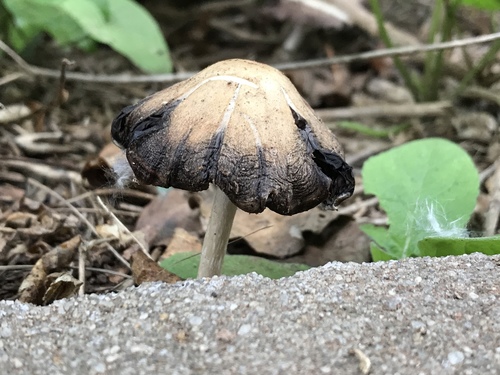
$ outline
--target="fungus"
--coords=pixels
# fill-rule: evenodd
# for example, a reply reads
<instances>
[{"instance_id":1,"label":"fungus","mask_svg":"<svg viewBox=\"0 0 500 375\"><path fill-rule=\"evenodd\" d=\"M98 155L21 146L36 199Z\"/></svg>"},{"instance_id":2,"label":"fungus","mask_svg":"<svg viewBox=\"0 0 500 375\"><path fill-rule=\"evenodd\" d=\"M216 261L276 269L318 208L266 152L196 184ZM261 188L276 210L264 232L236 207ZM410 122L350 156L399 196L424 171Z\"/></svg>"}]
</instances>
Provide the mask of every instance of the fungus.
<instances>
[{"instance_id":1,"label":"fungus","mask_svg":"<svg viewBox=\"0 0 500 375\"><path fill-rule=\"evenodd\" d=\"M252 213L262 212L266 207L280 214L291 215L308 210L320 204L327 209L336 209L337 205L352 195L354 188L352 169L343 159L342 149L336 138L315 114L287 77L277 70L267 65L247 60L234 59L219 62L208 67L189 79L147 97L136 104L123 109L112 123L112 138L125 151L128 162L137 180L142 183L191 191L206 190L212 182L217 188L203 246L198 277L206 277L220 273L236 208Z\"/></svg>"}]
</instances>

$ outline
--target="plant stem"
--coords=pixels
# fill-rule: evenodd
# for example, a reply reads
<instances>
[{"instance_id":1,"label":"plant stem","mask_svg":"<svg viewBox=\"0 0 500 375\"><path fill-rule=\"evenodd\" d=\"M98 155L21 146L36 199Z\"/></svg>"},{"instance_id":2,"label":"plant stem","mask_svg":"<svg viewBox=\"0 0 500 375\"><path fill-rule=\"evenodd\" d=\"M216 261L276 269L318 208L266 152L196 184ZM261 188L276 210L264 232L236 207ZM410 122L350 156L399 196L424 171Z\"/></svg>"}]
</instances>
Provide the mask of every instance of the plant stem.
<instances>
[{"instance_id":1,"label":"plant stem","mask_svg":"<svg viewBox=\"0 0 500 375\"><path fill-rule=\"evenodd\" d=\"M437 51L433 63L430 68L430 81L423 81L428 85L427 90L427 94L422 100L433 101L438 98L438 91L442 76L442 71L444 60L444 51ZM457 12L457 2L446 0L442 0L435 5L444 7L444 13L442 19L441 37L443 41L447 41L451 40L452 32L456 22Z\"/></svg>"},{"instance_id":2,"label":"plant stem","mask_svg":"<svg viewBox=\"0 0 500 375\"><path fill-rule=\"evenodd\" d=\"M434 53L428 52L425 57L423 78L420 81L419 99L423 101L428 97L429 89L433 78L434 66L436 62L436 58ZM428 36L427 43L431 44L435 42L436 37L439 33L441 24L443 20L443 14L444 7L441 0L436 0L433 8Z\"/></svg>"},{"instance_id":3,"label":"plant stem","mask_svg":"<svg viewBox=\"0 0 500 375\"><path fill-rule=\"evenodd\" d=\"M481 59L475 67L469 71L465 77L462 80L453 95L453 100L460 96L467 87L468 84L495 58L497 53L500 49L500 41L495 41L490 47L488 51Z\"/></svg>"},{"instance_id":4,"label":"plant stem","mask_svg":"<svg viewBox=\"0 0 500 375\"><path fill-rule=\"evenodd\" d=\"M198 278L209 277L216 275L220 275L230 233L236 210L236 207L220 189L216 186L212 209L203 244L198 272Z\"/></svg>"},{"instance_id":5,"label":"plant stem","mask_svg":"<svg viewBox=\"0 0 500 375\"><path fill-rule=\"evenodd\" d=\"M380 36L387 48L392 48L392 43L385 28L383 16L378 0L370 0L371 9L374 14L377 21ZM393 61L404 80L408 88L412 93L415 99L418 99L418 86L407 68L403 63L399 57L393 55Z\"/></svg>"}]
</instances>

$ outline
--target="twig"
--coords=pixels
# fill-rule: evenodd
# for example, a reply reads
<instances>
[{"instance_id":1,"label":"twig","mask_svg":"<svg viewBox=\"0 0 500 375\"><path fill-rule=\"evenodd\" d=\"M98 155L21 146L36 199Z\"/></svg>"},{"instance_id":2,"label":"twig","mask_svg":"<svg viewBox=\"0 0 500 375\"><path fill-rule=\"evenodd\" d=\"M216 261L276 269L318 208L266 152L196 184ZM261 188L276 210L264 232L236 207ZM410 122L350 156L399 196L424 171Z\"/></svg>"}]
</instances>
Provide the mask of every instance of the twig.
<instances>
[{"instance_id":1,"label":"twig","mask_svg":"<svg viewBox=\"0 0 500 375\"><path fill-rule=\"evenodd\" d=\"M55 167L48 165L46 161L42 161L47 165L40 164L43 162L33 162L29 159L6 159L4 156L0 163L4 167L11 168L18 171L22 171L25 176L28 175L35 176L42 179L49 179L55 181L70 181L76 184L81 184L81 175L76 172L67 170L59 167Z\"/></svg>"},{"instance_id":2,"label":"twig","mask_svg":"<svg viewBox=\"0 0 500 375\"><path fill-rule=\"evenodd\" d=\"M500 95L492 90L486 88L475 86L471 86L464 89L460 94L461 97L465 97L475 99L481 99L489 101L500 107Z\"/></svg>"},{"instance_id":3,"label":"twig","mask_svg":"<svg viewBox=\"0 0 500 375\"><path fill-rule=\"evenodd\" d=\"M112 211L115 215L128 216L126 217L137 218L140 214L140 213L133 211L117 209L113 209ZM98 208L83 207L79 207L79 211L83 213L91 213L95 214L98 213L102 213L102 209ZM53 209L57 211L58 212L66 212L70 210L66 207L57 207Z\"/></svg>"},{"instance_id":4,"label":"twig","mask_svg":"<svg viewBox=\"0 0 500 375\"><path fill-rule=\"evenodd\" d=\"M77 201L81 200L98 195L110 195L112 196L117 195L138 198L151 201L156 197L156 195L143 192L131 189L113 188L106 188L102 189L98 189L84 193L80 195L68 199L68 202L73 203Z\"/></svg>"},{"instance_id":5,"label":"twig","mask_svg":"<svg viewBox=\"0 0 500 375\"><path fill-rule=\"evenodd\" d=\"M88 271L105 273L113 275L120 276L124 278L130 279L133 277L132 276L119 272L111 270L100 268L91 267L87 267L86 270ZM31 270L33 267L33 265L0 265L0 271L4 271L25 270ZM74 266L70 266L70 268L74 269L78 269L78 267Z\"/></svg>"},{"instance_id":6,"label":"twig","mask_svg":"<svg viewBox=\"0 0 500 375\"><path fill-rule=\"evenodd\" d=\"M374 206L379 203L378 202L378 198L374 197L373 197L366 200L362 200L341 208L337 211L338 215L352 215L361 209Z\"/></svg>"},{"instance_id":7,"label":"twig","mask_svg":"<svg viewBox=\"0 0 500 375\"><path fill-rule=\"evenodd\" d=\"M132 276L125 274L124 273L106 269L100 268L90 267L86 267L86 270L90 271L97 272L105 273L118 276L129 279L132 279Z\"/></svg>"},{"instance_id":8,"label":"twig","mask_svg":"<svg viewBox=\"0 0 500 375\"><path fill-rule=\"evenodd\" d=\"M346 156L346 162L351 165L359 165L370 157L374 155L378 154L386 150L392 146L388 145L383 145L371 145L355 154L349 155ZM356 188L355 192L359 189Z\"/></svg>"},{"instance_id":9,"label":"twig","mask_svg":"<svg viewBox=\"0 0 500 375\"><path fill-rule=\"evenodd\" d=\"M0 271L6 271L23 270L30 270L35 266L33 265L0 265Z\"/></svg>"},{"instance_id":10,"label":"twig","mask_svg":"<svg viewBox=\"0 0 500 375\"><path fill-rule=\"evenodd\" d=\"M445 42L425 45L407 46L387 49L383 49L344 56L278 64L274 65L275 68L286 71L294 70L307 69L338 64L350 63L356 61L395 56L410 55L425 52L464 47L469 45L485 43L500 39L500 32L480 36L456 40ZM109 75L100 75L72 72L66 73L66 80L97 83L127 84L136 83L153 83L157 82L172 83L187 79L198 72L182 72L171 74L143 75L131 75L127 74ZM2 50L14 60L23 70L32 75L39 76L56 78L60 78L60 71L43 68L29 64L18 55L0 39L0 50Z\"/></svg>"},{"instance_id":11,"label":"twig","mask_svg":"<svg viewBox=\"0 0 500 375\"><path fill-rule=\"evenodd\" d=\"M1 78L0 79L0 86L13 82L25 76L26 74L22 72L16 72L11 74L10 74ZM2 109L2 105L0 105L0 109Z\"/></svg>"},{"instance_id":12,"label":"twig","mask_svg":"<svg viewBox=\"0 0 500 375\"><path fill-rule=\"evenodd\" d=\"M483 184L486 179L488 178L495 172L496 168L496 164L492 164L479 173L479 176L480 184Z\"/></svg>"},{"instance_id":13,"label":"twig","mask_svg":"<svg viewBox=\"0 0 500 375\"><path fill-rule=\"evenodd\" d=\"M78 252L79 250L78 259L78 272L79 280L81 283L78 293L81 297L85 294L86 280L85 274L86 269L85 262L86 264L87 252L87 246L83 244L82 243L79 247Z\"/></svg>"},{"instance_id":14,"label":"twig","mask_svg":"<svg viewBox=\"0 0 500 375\"><path fill-rule=\"evenodd\" d=\"M399 104L387 104L358 107L352 107L329 109L318 109L314 112L325 121L331 121L356 118L369 117L373 118L388 117L406 117L441 116L448 115L453 106L450 101L437 101L439 102Z\"/></svg>"},{"instance_id":15,"label":"twig","mask_svg":"<svg viewBox=\"0 0 500 375\"><path fill-rule=\"evenodd\" d=\"M0 105L0 124L7 124L15 122L19 122L30 117L32 114L32 110L24 104L17 104L13 105L10 105L7 107Z\"/></svg>"},{"instance_id":16,"label":"twig","mask_svg":"<svg viewBox=\"0 0 500 375\"><path fill-rule=\"evenodd\" d=\"M78 210L78 209L69 203L60 195L56 192L39 182L31 178L28 178L28 183L41 189L61 202L69 208L89 229L95 236L99 238L101 237L95 228ZM128 268L131 269L129 262L122 257L109 243L105 242L106 247L110 250L117 259Z\"/></svg>"},{"instance_id":17,"label":"twig","mask_svg":"<svg viewBox=\"0 0 500 375\"><path fill-rule=\"evenodd\" d=\"M96 198L97 202L102 209L108 214L123 232L127 234L137 243L139 247L145 255L151 259L153 258L151 256L143 244L137 238L114 214L103 202L101 198L97 195Z\"/></svg>"},{"instance_id":18,"label":"twig","mask_svg":"<svg viewBox=\"0 0 500 375\"><path fill-rule=\"evenodd\" d=\"M500 213L500 162L497 161L494 165L495 165L495 171L492 177L492 190L489 195L491 196L488 210L485 214L485 221L484 226L485 236L492 236L496 233L496 229L498 224Z\"/></svg>"},{"instance_id":19,"label":"twig","mask_svg":"<svg viewBox=\"0 0 500 375\"><path fill-rule=\"evenodd\" d=\"M359 362L359 368L362 374L365 375L369 374L369 373L371 369L371 362L368 356L363 352L360 349L354 348L350 350L351 354L355 355Z\"/></svg>"}]
</instances>

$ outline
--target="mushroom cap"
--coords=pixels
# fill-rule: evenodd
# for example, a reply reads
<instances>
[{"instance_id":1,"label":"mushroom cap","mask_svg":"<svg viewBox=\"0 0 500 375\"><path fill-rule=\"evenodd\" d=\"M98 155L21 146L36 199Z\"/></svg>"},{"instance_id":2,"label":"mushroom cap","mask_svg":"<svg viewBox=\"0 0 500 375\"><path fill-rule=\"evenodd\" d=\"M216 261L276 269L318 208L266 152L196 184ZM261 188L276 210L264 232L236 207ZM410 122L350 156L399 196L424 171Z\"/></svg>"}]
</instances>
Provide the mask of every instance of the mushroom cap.
<instances>
[{"instance_id":1,"label":"mushroom cap","mask_svg":"<svg viewBox=\"0 0 500 375\"><path fill-rule=\"evenodd\" d=\"M125 150L128 161L137 179L143 183L192 191L206 190L211 182L218 186L238 208L251 213L261 212L267 207L280 214L290 215L310 209L321 203L327 208L334 208L338 203L352 195L354 188L352 169L343 159L342 149L336 138L316 115L288 78L275 68L253 61L233 59L219 62L208 67L191 78L156 93L121 111L112 123L112 136L115 142Z\"/></svg>"}]
</instances>

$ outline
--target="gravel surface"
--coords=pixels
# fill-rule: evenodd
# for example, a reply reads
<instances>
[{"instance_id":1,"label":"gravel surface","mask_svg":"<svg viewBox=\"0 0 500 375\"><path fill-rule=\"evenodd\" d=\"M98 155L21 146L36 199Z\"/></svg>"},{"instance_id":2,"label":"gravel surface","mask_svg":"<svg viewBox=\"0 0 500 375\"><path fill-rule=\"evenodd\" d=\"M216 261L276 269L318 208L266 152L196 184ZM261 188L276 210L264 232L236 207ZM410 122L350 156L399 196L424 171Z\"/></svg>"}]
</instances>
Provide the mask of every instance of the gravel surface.
<instances>
[{"instance_id":1,"label":"gravel surface","mask_svg":"<svg viewBox=\"0 0 500 375\"><path fill-rule=\"evenodd\" d=\"M75 299L59 301L47 308L6 301L0 302L0 374L341 374L363 374L360 365L367 367L365 356L371 361L371 374L500 374L500 285L498 277L500 259L476 254L471 256L431 259L427 258L374 264L333 263L280 280L270 280L254 274L232 278L222 277L168 285L159 283L143 285L117 294L91 295Z\"/></svg>"}]
</instances>

